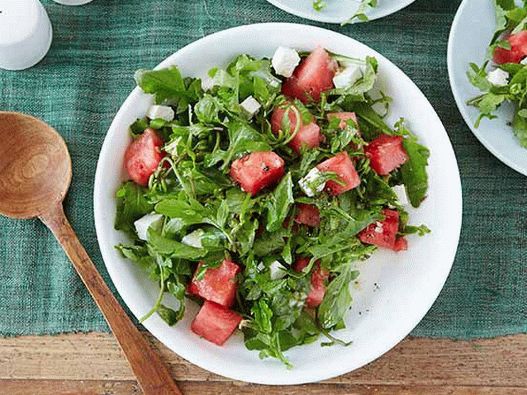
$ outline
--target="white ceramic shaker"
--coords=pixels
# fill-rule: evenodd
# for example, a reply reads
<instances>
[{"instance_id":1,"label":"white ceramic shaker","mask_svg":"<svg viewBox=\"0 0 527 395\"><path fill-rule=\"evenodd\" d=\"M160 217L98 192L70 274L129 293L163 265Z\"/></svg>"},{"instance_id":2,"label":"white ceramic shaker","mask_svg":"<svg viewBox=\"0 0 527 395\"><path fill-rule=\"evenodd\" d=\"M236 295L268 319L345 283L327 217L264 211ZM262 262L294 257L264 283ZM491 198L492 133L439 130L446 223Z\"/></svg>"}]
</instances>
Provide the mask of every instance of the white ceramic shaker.
<instances>
[{"instance_id":1,"label":"white ceramic shaker","mask_svg":"<svg viewBox=\"0 0 527 395\"><path fill-rule=\"evenodd\" d=\"M39 0L0 0L0 68L8 70L22 70L33 66L43 59L50 47L53 35L51 23L45 10Z\"/></svg>"}]
</instances>

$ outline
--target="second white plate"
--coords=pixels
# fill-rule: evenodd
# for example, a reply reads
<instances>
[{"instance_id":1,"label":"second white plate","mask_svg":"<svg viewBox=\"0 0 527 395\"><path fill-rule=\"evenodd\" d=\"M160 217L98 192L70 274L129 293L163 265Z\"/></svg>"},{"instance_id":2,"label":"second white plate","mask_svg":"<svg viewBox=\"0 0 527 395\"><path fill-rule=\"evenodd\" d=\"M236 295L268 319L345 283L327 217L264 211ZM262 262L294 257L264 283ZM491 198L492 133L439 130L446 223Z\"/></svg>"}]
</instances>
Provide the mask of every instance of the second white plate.
<instances>
[{"instance_id":1,"label":"second white plate","mask_svg":"<svg viewBox=\"0 0 527 395\"><path fill-rule=\"evenodd\" d=\"M496 25L494 6L492 0L464 0L457 13L451 29L448 48L448 69L452 91L458 107L465 121L476 137L491 153L508 166L524 175L527 175L527 149L520 146L509 124L513 117L513 106L508 104L503 105L496 113L498 117L492 120L484 119L477 129L475 125L479 115L479 110L466 104L467 100L477 96L482 93L470 83L467 77L467 73L470 63L482 64L486 54L488 46L495 31Z\"/></svg>"},{"instance_id":2,"label":"second white plate","mask_svg":"<svg viewBox=\"0 0 527 395\"><path fill-rule=\"evenodd\" d=\"M360 4L360 0L325 0L327 4L323 10L317 12L313 7L312 0L267 0L272 4L291 14L304 18L316 21L340 24L349 20L356 12ZM379 0L378 6L374 8L370 8L365 12L370 20L378 19L396 12L409 5L416 0Z\"/></svg>"}]
</instances>

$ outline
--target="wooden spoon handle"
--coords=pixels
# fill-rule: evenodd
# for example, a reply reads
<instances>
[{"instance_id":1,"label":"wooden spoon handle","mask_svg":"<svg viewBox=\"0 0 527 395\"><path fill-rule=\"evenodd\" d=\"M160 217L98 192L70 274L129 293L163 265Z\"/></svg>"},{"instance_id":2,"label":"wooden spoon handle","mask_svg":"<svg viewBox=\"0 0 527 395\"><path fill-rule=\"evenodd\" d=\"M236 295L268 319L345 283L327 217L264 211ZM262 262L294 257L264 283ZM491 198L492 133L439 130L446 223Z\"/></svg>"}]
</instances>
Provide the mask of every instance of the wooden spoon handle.
<instances>
[{"instance_id":1,"label":"wooden spoon handle","mask_svg":"<svg viewBox=\"0 0 527 395\"><path fill-rule=\"evenodd\" d=\"M64 213L62 204L58 204L55 208L41 215L40 218L53 233L61 245L104 316L124 352L143 391L146 395L173 394L182 394L159 356L152 348L150 344L132 322L110 290L99 273L75 234Z\"/></svg>"}]
</instances>

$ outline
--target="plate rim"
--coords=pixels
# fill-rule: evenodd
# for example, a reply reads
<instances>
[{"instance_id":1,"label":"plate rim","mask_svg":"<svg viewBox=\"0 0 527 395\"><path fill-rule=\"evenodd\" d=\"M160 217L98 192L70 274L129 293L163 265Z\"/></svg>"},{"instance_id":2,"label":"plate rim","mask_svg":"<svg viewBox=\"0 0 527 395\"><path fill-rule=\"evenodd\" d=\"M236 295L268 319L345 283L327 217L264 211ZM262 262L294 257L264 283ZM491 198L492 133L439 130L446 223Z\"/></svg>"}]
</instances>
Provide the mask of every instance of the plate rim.
<instances>
[{"instance_id":1,"label":"plate rim","mask_svg":"<svg viewBox=\"0 0 527 395\"><path fill-rule=\"evenodd\" d=\"M465 123L477 140L496 158L508 167L525 176L527 176L527 166L523 166L517 163L501 152L493 148L491 143L483 136L475 126L468 112L468 107L462 97L462 90L455 84L454 67L454 57L453 53L454 39L458 27L464 10L470 0L463 0L455 14L450 30L449 34L447 50L447 65L449 80L449 82L456 105ZM505 131L512 133L512 129L509 131ZM525 149L526 153L527 156L527 149Z\"/></svg>"},{"instance_id":2,"label":"plate rim","mask_svg":"<svg viewBox=\"0 0 527 395\"><path fill-rule=\"evenodd\" d=\"M166 336L161 333L152 333L153 324L148 321L142 324L151 334L173 352L190 362L208 371L231 379L260 384L275 385L288 385L301 384L319 381L339 376L364 366L380 357L390 350L406 337L418 324L428 312L437 299L446 282L452 269L458 249L462 225L463 200L458 162L452 144L444 126L435 109L418 86L394 63L384 56L365 44L343 34L326 29L309 25L293 23L260 23L239 26L219 31L199 39L181 48L164 59L156 68L166 67L179 52L187 50L203 40L212 40L224 34L228 34L238 30L242 32L246 29L270 28L268 29L293 28L310 29L331 36L339 36L367 49L375 56L387 62L411 83L432 109L437 122L441 127L446 139L446 149L451 152L453 171L455 178L452 182L455 187L452 193L456 194L455 205L452 209L454 226L454 232L453 237L454 247L445 259L445 277L437 283L437 287L429 303L426 303L426 309L419 313L416 321L406 325L406 329L381 348L384 350L377 355L363 357L355 368L345 365L326 374L322 369L320 374L308 378L293 377L286 375L282 375L275 377L259 377L242 373L236 374L213 365L207 363L207 359L196 358L194 354L179 349L177 352L163 340ZM104 215L100 209L103 198L103 187L104 183L101 159L110 153L112 148L109 143L109 137L118 124L123 112L141 91L137 86L127 97L115 115L105 137L98 159L94 183L94 215L97 238L104 264L117 291L134 316L137 316L127 302L121 290L125 288L122 282L118 284L113 281L116 276L116 268L105 262L111 259L108 251L100 237L108 232L103 226L102 219Z\"/></svg>"},{"instance_id":3,"label":"plate rim","mask_svg":"<svg viewBox=\"0 0 527 395\"><path fill-rule=\"evenodd\" d=\"M295 16L313 21L335 24L344 24L352 15L342 18L326 16L323 11L319 12L319 17L316 17L305 11L299 10L284 4L279 0L266 0L271 4L285 12ZM368 15L370 21L380 19L400 11L415 2L417 0L401 0L400 4L388 11L379 13L379 15L371 17ZM367 21L362 21L358 20L351 23L352 24L369 22Z\"/></svg>"}]
</instances>

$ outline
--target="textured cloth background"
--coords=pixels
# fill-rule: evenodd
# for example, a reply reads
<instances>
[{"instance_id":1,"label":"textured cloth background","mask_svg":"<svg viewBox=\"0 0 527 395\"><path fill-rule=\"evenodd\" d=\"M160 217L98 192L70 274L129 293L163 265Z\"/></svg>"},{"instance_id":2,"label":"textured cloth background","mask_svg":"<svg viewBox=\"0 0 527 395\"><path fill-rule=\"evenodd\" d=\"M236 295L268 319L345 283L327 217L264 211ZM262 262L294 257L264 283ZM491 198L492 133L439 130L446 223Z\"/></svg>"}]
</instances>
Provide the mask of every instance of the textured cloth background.
<instances>
[{"instance_id":1,"label":"textured cloth background","mask_svg":"<svg viewBox=\"0 0 527 395\"><path fill-rule=\"evenodd\" d=\"M73 162L73 184L65 203L68 215L82 242L105 277L109 281L97 245L93 217L92 196L95 170L100 148L113 116L134 85L132 75L140 67L150 68L181 47L206 35L229 27L259 22L284 22L311 23L285 13L262 0L97 0L84 7L65 7L48 0L42 0L54 25L54 41L48 56L37 67L21 72L0 71L0 109L25 112L44 119L62 133L69 147ZM439 114L454 144L462 175L464 198L464 225L457 258L448 282L433 308L412 334L418 336L445 336L459 338L486 337L527 331L527 179L502 164L481 146L464 123L454 103L447 77L446 52L449 29L460 0L418 0L410 7L394 15L370 23L343 27L317 24L360 40L388 57L411 77L424 92ZM73 331L108 330L102 317L50 232L38 221L16 221L0 217L0 335L45 334Z\"/></svg>"}]
</instances>

